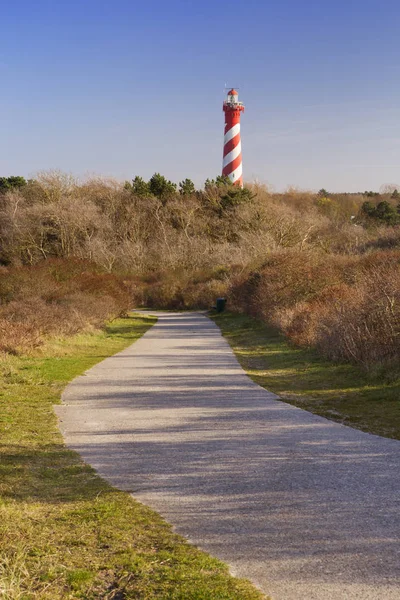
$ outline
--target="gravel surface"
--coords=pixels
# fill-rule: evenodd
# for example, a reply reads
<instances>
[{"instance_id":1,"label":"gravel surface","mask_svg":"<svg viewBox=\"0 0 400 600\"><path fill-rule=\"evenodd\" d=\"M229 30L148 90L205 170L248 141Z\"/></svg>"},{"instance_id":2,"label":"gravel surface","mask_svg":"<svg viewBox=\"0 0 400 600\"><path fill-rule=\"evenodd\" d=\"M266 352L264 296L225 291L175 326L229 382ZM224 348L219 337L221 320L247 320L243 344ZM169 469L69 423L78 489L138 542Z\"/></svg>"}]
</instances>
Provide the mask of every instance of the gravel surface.
<instances>
[{"instance_id":1,"label":"gravel surface","mask_svg":"<svg viewBox=\"0 0 400 600\"><path fill-rule=\"evenodd\" d=\"M159 512L193 543L229 563L233 574L249 578L275 600L400 600L400 487L399 482L400 442L368 434L334 423L282 402L273 394L259 387L247 377L214 323L200 313L153 313L159 316L159 322L129 348L95 366L68 386L63 395L63 405L55 407L66 442L111 483Z\"/></svg>"}]
</instances>

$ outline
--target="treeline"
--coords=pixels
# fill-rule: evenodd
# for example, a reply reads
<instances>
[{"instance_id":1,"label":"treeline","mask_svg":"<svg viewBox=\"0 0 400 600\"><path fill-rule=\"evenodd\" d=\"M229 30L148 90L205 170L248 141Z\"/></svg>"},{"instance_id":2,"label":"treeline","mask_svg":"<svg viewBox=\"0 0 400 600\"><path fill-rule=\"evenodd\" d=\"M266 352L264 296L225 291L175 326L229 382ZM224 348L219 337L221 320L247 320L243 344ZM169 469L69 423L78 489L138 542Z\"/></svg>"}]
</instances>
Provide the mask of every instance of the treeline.
<instances>
[{"instance_id":1,"label":"treeline","mask_svg":"<svg viewBox=\"0 0 400 600\"><path fill-rule=\"evenodd\" d=\"M0 261L3 267L0 277L1 291L15 269L30 271L33 280L36 271L57 260L59 265L80 264L78 272L96 271L96 276L113 276L127 292L107 314L129 307L129 303L158 307L185 308L208 308L219 295L227 295L230 306L255 314L277 326L296 344L314 346L331 358L361 363L367 368L392 365L398 359L400 347L400 251L399 198L394 189L382 194L331 194L324 190L314 193L291 189L282 195L256 184L237 189L221 176L209 181L198 191L188 178L177 185L157 173L147 181L139 177L123 184L111 180L95 179L80 183L68 175L48 173L26 182L16 178L0 187ZM47 305L60 305L62 298L49 295L41 299ZM0 291L3 312L10 305L9 296ZM22 317L13 312L6 319L22 322Z\"/></svg>"}]
</instances>

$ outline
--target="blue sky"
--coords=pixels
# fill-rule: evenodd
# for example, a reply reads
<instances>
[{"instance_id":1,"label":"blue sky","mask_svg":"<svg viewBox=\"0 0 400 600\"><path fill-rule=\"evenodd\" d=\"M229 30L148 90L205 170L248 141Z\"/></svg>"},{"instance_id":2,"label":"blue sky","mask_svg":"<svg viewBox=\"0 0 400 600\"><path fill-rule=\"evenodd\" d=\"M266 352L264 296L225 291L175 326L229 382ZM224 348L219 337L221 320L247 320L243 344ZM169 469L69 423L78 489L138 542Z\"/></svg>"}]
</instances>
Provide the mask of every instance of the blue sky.
<instances>
[{"instance_id":1,"label":"blue sky","mask_svg":"<svg viewBox=\"0 0 400 600\"><path fill-rule=\"evenodd\" d=\"M99 174L125 180L139 174L147 178L157 170L176 181L189 176L198 184L220 172L222 159L223 115L221 108L225 83L237 86L247 109L242 118L243 165L245 181L257 179L281 191L290 185L311 189L327 188L331 191L377 189L384 183L400 182L400 2L392 0L249 0L245 2L174 0L79 0L62 1L0 0L0 71L2 83L0 97L0 175L20 174L31 177L39 170L60 169L80 176Z\"/></svg>"}]
</instances>

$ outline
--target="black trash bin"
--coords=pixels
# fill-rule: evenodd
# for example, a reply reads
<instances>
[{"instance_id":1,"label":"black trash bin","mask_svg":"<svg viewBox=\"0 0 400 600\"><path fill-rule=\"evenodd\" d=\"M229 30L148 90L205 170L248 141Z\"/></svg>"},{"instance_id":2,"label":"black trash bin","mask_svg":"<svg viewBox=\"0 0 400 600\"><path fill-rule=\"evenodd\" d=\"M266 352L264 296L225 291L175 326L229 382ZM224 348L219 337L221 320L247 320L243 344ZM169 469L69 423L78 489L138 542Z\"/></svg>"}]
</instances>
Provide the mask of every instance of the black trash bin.
<instances>
[{"instance_id":1,"label":"black trash bin","mask_svg":"<svg viewBox=\"0 0 400 600\"><path fill-rule=\"evenodd\" d=\"M216 303L216 309L217 313L220 313L224 311L225 309L226 302L226 298L217 298Z\"/></svg>"}]
</instances>

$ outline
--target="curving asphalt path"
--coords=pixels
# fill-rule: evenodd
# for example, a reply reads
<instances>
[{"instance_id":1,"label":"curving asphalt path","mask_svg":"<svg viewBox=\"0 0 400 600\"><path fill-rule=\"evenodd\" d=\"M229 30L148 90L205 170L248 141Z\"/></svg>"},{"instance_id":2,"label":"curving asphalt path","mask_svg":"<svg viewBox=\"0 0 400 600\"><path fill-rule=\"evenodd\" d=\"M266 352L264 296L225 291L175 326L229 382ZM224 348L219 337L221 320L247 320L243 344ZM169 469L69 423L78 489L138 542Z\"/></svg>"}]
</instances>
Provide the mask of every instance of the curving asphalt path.
<instances>
[{"instance_id":1,"label":"curving asphalt path","mask_svg":"<svg viewBox=\"0 0 400 600\"><path fill-rule=\"evenodd\" d=\"M400 442L363 433L329 421L279 401L275 395L259 387L247 377L214 323L198 313L157 313L159 322L129 348L104 361L73 381L63 392L63 405L56 407L65 441L111 483L159 512L192 542L230 564L233 574L249 578L275 600L400 600L400 487L399 482Z\"/></svg>"}]
</instances>

